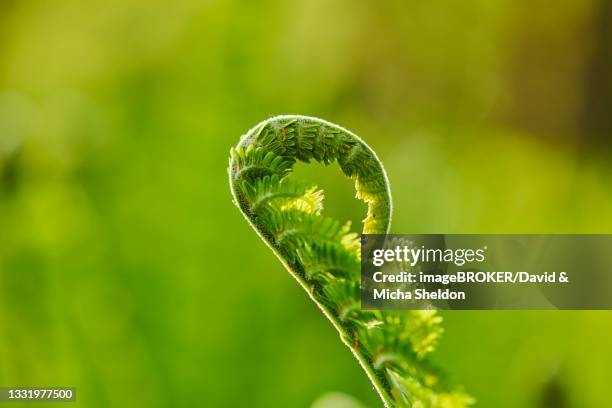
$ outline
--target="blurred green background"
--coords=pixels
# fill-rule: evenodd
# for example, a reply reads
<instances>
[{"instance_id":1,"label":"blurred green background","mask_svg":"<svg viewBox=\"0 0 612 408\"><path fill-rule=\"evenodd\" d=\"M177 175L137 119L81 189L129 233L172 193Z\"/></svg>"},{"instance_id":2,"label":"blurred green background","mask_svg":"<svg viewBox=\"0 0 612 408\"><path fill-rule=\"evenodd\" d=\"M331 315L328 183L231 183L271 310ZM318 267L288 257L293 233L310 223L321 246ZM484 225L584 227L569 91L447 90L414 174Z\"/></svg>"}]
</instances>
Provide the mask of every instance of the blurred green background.
<instances>
[{"instance_id":1,"label":"blurred green background","mask_svg":"<svg viewBox=\"0 0 612 408\"><path fill-rule=\"evenodd\" d=\"M190 406L223 407L307 407L321 394L331 391L347 392L373 408L380 405L362 372L334 331L231 204L226 172L229 148L253 125L272 114L295 113L319 116L351 129L373 146L387 167L395 202L394 233L606 233L612 231L612 191L610 137L612 133L612 2L605 0L560 1L409 1L366 2L341 0L235 1L110 0L105 2L0 0L0 386L76 385L79 407ZM612 312L444 312L446 332L434 359L484 407L612 407L608 376L612 360ZM326 211L341 218L362 219L364 207L353 199L352 186L335 167L301 166L296 171L326 188Z\"/></svg>"}]
</instances>

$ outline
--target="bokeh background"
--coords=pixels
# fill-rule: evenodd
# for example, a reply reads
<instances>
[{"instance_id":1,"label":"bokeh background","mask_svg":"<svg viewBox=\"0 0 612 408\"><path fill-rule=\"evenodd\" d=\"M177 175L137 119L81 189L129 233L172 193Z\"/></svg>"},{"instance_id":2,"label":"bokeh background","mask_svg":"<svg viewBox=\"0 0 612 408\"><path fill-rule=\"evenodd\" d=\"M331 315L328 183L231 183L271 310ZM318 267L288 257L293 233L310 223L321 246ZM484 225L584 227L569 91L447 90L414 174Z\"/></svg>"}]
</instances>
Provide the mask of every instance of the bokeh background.
<instances>
[{"instance_id":1,"label":"bokeh background","mask_svg":"<svg viewBox=\"0 0 612 408\"><path fill-rule=\"evenodd\" d=\"M0 386L75 385L81 407L307 407L326 391L344 392L372 407L380 406L364 375L333 330L231 204L226 172L229 148L254 124L273 114L298 113L323 117L353 130L373 146L387 167L395 202L394 233L612 233L612 192L610 137L612 133L612 2L606 0L544 1L404 1L368 2L341 0L225 1L110 0L105 2L0 0ZM444 312L446 331L434 360L485 407L612 407L608 373L612 362L612 312ZM365 208L353 198L353 187L335 167L301 166L295 171L326 188L326 212L359 222Z\"/></svg>"}]
</instances>

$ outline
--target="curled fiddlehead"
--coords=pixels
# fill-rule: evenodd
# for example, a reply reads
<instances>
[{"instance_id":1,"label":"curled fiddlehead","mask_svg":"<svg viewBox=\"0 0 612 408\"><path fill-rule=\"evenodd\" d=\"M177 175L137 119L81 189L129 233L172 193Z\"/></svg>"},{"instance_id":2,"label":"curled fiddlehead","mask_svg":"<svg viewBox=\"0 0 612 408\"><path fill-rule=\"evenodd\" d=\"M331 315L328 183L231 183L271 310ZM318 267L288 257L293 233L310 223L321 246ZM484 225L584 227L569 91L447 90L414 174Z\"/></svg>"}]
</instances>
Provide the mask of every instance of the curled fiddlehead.
<instances>
[{"instance_id":1,"label":"curled fiddlehead","mask_svg":"<svg viewBox=\"0 0 612 408\"><path fill-rule=\"evenodd\" d=\"M250 130L230 152L229 181L235 203L247 220L338 331L342 341L358 360L386 407L462 407L470 404L471 398L463 393L449 391L426 357L433 350L442 331L440 317L434 310L401 312L366 311L360 309L360 257L358 235L350 231L350 225L322 215L323 192L313 185L292 179L290 174L295 163L315 161L328 165L337 162L344 174L355 181L356 196L368 205L368 213L363 222L363 233L386 234L390 226L392 205L389 184L384 168L372 149L353 133L337 125L312 117L285 115L263 121Z\"/></svg>"}]
</instances>

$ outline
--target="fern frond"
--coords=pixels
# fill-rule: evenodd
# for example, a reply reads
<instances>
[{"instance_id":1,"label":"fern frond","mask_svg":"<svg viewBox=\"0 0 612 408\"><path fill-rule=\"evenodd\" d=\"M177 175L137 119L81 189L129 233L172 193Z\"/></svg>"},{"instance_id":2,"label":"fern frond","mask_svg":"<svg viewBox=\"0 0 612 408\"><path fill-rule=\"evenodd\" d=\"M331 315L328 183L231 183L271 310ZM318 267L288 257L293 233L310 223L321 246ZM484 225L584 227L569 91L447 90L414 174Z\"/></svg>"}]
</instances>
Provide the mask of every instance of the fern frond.
<instances>
[{"instance_id":1,"label":"fern frond","mask_svg":"<svg viewBox=\"0 0 612 408\"><path fill-rule=\"evenodd\" d=\"M291 179L290 174L295 161L309 162L313 160L328 165L337 162L343 173L355 181L356 196L368 205L368 213L363 222L363 233L387 234L391 219L391 199L388 181L382 165L372 150L358 137L345 129L320 119L292 115L272 118L262 122L249 131L230 152L229 179L235 202L249 222L337 329L343 342L358 360L386 407L461 408L469 405L474 401L466 394L452 390L440 380L440 375L426 358L433 351L442 332L441 317L434 310L399 312L361 310L360 304L360 256L358 235L350 231L350 225L322 215L323 193L313 185Z\"/></svg>"}]
</instances>

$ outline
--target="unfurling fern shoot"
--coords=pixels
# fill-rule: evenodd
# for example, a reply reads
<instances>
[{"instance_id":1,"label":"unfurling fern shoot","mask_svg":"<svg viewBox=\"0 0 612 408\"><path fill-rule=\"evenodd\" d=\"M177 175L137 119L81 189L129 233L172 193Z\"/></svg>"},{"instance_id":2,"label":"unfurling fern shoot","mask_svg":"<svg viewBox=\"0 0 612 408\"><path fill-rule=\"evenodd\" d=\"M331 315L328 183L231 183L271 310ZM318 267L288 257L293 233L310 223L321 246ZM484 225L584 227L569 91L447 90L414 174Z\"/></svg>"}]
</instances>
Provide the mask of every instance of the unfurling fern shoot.
<instances>
[{"instance_id":1,"label":"unfurling fern shoot","mask_svg":"<svg viewBox=\"0 0 612 408\"><path fill-rule=\"evenodd\" d=\"M399 312L360 310L360 256L358 234L350 232L350 225L322 215L323 192L313 185L290 178L292 169L297 160L308 163L312 160L328 165L337 162L345 175L355 181L356 196L368 205L368 213L363 222L363 233L384 234L389 231L392 205L389 184L384 168L372 149L353 133L339 126L323 120L306 116L286 115L265 120L250 130L230 152L229 181L235 203L250 224L338 331L342 341L352 352L368 376L385 407L462 407L470 405L471 398L465 394L447 389L425 357L433 350L442 331L440 316L434 310Z\"/></svg>"}]
</instances>

